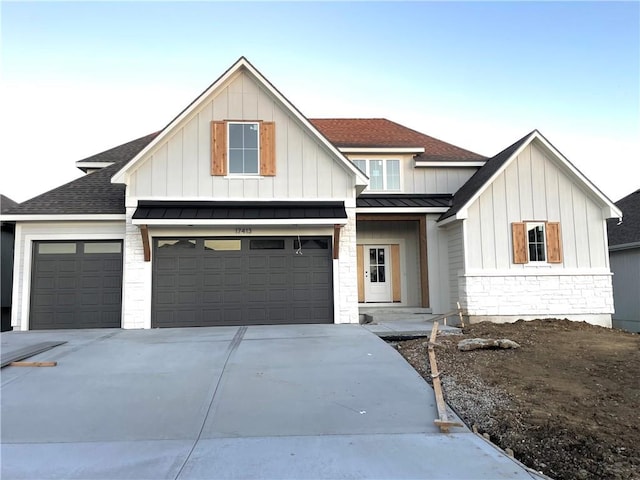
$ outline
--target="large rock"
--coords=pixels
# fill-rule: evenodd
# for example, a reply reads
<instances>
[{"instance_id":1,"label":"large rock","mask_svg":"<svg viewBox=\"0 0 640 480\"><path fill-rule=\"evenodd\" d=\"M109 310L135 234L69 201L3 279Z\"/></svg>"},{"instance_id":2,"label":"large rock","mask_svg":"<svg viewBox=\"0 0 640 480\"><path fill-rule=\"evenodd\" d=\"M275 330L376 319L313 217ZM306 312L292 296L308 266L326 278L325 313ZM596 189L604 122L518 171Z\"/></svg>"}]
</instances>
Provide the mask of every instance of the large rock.
<instances>
[{"instance_id":1,"label":"large rock","mask_svg":"<svg viewBox=\"0 0 640 480\"><path fill-rule=\"evenodd\" d=\"M467 339L463 340L458 343L458 349L461 351L468 351L480 349L511 349L520 348L519 344L508 339L490 339L474 338L472 339Z\"/></svg>"}]
</instances>

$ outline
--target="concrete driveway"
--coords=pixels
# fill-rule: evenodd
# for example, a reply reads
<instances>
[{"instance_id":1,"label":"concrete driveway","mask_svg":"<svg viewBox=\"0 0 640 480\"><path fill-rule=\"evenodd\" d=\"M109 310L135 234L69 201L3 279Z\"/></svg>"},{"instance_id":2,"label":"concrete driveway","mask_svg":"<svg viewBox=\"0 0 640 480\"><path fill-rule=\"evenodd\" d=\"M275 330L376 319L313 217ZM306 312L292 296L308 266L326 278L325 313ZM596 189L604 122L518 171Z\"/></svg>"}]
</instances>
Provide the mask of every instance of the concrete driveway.
<instances>
[{"instance_id":1,"label":"concrete driveway","mask_svg":"<svg viewBox=\"0 0 640 480\"><path fill-rule=\"evenodd\" d=\"M2 333L2 351L44 341L63 340L69 342L28 360L58 361L56 368L4 367L1 372L1 478L131 479L259 478L512 479L536 477L476 435L461 427L443 435L432 423L437 416L433 391L399 354L377 336L358 325L303 325L140 330L100 330Z\"/></svg>"}]
</instances>

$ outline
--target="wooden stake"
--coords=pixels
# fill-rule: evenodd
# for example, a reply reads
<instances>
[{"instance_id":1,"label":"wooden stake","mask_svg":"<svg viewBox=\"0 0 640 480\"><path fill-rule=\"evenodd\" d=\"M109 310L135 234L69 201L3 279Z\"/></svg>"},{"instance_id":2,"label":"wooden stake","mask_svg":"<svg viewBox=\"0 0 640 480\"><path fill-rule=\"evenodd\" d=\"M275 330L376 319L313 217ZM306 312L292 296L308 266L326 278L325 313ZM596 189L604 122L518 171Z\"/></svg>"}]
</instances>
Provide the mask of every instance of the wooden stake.
<instances>
[{"instance_id":1,"label":"wooden stake","mask_svg":"<svg viewBox=\"0 0 640 480\"><path fill-rule=\"evenodd\" d=\"M57 362L53 361L54 362L39 362L19 361L15 361L17 362L13 362L9 363L9 366L24 367L52 367L57 366Z\"/></svg>"},{"instance_id":2,"label":"wooden stake","mask_svg":"<svg viewBox=\"0 0 640 480\"><path fill-rule=\"evenodd\" d=\"M440 428L441 432L448 433L451 426L456 426L463 427L461 423L449 420L443 394L435 355L434 346L436 339L438 327L438 322L434 321L432 330L428 347L428 353L431 371L431 374L436 401L439 418L434 420L434 423Z\"/></svg>"}]
</instances>

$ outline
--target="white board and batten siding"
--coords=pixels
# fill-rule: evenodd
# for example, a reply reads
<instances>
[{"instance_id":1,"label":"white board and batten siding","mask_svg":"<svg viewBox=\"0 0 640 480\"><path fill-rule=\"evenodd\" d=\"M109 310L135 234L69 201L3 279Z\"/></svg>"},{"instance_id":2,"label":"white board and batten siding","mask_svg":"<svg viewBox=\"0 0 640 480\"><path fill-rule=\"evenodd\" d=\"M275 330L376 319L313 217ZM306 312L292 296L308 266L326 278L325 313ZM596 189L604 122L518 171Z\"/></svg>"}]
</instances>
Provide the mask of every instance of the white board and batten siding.
<instances>
[{"instance_id":1,"label":"white board and batten siding","mask_svg":"<svg viewBox=\"0 0 640 480\"><path fill-rule=\"evenodd\" d=\"M520 318L567 318L610 327L613 308L612 284L607 255L606 220L602 204L588 188L574 177L564 163L550 159L536 143L532 141L494 180L468 208L468 217L463 221L465 253L464 274L458 276L458 290L470 321L514 321ZM559 222L562 250L561 263L513 263L512 223L527 221ZM452 259L451 270L458 268Z\"/></svg>"},{"instance_id":2,"label":"white board and batten siding","mask_svg":"<svg viewBox=\"0 0 640 480\"><path fill-rule=\"evenodd\" d=\"M596 199L569 177L559 164L550 160L536 144L532 143L503 171L469 208L469 213L465 225L467 248L467 270L517 270L537 268L530 265L513 263L511 223L526 221L547 221L560 223L563 252L562 263L546 265L542 268L567 269L608 269L606 242L606 222L601 207Z\"/></svg>"},{"instance_id":3,"label":"white board and batten siding","mask_svg":"<svg viewBox=\"0 0 640 480\"><path fill-rule=\"evenodd\" d=\"M331 156L324 146L312 137L298 120L286 111L276 99L245 72L240 72L223 87L202 102L202 106L181 122L169 135L168 140L161 143L147 155L129 175L127 196L133 198L158 199L167 198L220 199L335 199L354 198L353 174ZM272 177L236 178L211 175L211 123L213 121L229 120L248 121L258 120L275 122L276 144L276 175Z\"/></svg>"}]
</instances>

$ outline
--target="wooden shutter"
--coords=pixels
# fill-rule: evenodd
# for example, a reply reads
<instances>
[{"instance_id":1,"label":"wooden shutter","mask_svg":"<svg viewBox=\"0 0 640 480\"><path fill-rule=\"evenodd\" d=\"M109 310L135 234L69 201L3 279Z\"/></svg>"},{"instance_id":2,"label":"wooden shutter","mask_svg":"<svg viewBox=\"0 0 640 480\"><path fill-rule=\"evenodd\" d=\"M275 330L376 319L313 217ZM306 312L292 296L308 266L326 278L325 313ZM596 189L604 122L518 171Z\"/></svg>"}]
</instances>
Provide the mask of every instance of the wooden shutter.
<instances>
[{"instance_id":1,"label":"wooden shutter","mask_svg":"<svg viewBox=\"0 0 640 480\"><path fill-rule=\"evenodd\" d=\"M546 225L547 257L547 263L562 263L562 254L560 230L560 224L557 222L547 222Z\"/></svg>"},{"instance_id":2,"label":"wooden shutter","mask_svg":"<svg viewBox=\"0 0 640 480\"><path fill-rule=\"evenodd\" d=\"M261 122L260 127L260 174L264 176L275 176L276 172L275 149L275 122Z\"/></svg>"},{"instance_id":3,"label":"wooden shutter","mask_svg":"<svg viewBox=\"0 0 640 480\"><path fill-rule=\"evenodd\" d=\"M226 122L222 121L211 121L211 175L216 176L222 176L227 175L227 144L226 139L227 133Z\"/></svg>"},{"instance_id":4,"label":"wooden shutter","mask_svg":"<svg viewBox=\"0 0 640 480\"><path fill-rule=\"evenodd\" d=\"M399 244L392 244L391 247L392 290L392 296L393 302L401 302L401 286L400 263L400 255Z\"/></svg>"},{"instance_id":5,"label":"wooden shutter","mask_svg":"<svg viewBox=\"0 0 640 480\"><path fill-rule=\"evenodd\" d=\"M364 249L363 245L357 245L357 279L358 301L359 303L363 303L365 301L364 288Z\"/></svg>"},{"instance_id":6,"label":"wooden shutter","mask_svg":"<svg viewBox=\"0 0 640 480\"><path fill-rule=\"evenodd\" d=\"M526 224L522 222L514 222L512 226L513 254L513 262L516 264L524 264L528 262L527 247Z\"/></svg>"}]
</instances>

